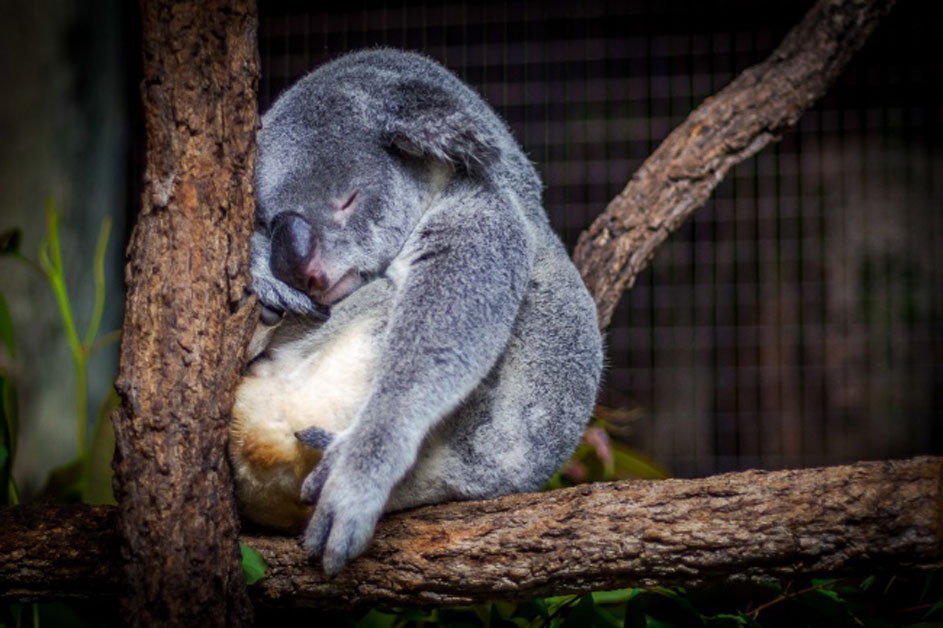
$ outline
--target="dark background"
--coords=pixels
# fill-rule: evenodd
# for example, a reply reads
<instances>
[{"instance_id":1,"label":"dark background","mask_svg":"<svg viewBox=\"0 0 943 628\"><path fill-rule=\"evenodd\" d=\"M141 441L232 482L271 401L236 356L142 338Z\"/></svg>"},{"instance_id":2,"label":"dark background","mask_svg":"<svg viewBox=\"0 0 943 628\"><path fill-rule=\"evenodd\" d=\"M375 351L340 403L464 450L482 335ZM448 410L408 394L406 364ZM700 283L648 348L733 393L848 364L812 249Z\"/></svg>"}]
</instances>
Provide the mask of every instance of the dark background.
<instances>
[{"instance_id":1,"label":"dark background","mask_svg":"<svg viewBox=\"0 0 943 628\"><path fill-rule=\"evenodd\" d=\"M602 402L632 411L634 444L677 475L698 475L737 468L799 466L940 451L943 347L940 334L943 269L939 139L943 117L935 89L942 83L943 65L929 3L900 2L827 96L781 142L736 168L702 210L663 246L615 314L608 336L609 362ZM657 2L458 2L439 4L337 3L330 9L307 10L302 2L260 2L261 109L306 71L349 50L382 45L420 50L445 64L472 85L504 116L543 176L548 214L571 251L579 234L621 188L641 162L690 111L746 67L765 58L812 3L804 2L700 2L665 0Z\"/></svg>"}]
</instances>

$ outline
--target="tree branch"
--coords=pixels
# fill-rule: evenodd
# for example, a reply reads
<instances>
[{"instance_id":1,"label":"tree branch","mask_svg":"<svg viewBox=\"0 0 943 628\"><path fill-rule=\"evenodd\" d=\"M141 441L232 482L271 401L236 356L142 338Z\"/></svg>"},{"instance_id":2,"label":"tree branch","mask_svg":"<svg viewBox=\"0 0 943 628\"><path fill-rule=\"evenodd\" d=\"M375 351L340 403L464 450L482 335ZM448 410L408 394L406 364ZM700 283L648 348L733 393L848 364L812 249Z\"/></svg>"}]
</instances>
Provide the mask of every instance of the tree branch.
<instances>
[{"instance_id":1,"label":"tree branch","mask_svg":"<svg viewBox=\"0 0 943 628\"><path fill-rule=\"evenodd\" d=\"M747 471L699 479L602 483L543 493L514 495L483 502L461 502L425 507L387 517L379 525L368 552L331 580L306 558L296 537L243 536L243 540L260 551L269 565L267 577L250 591L255 602L266 606L459 605L497 599L516 599L623 587L712 582L935 569L943 568L943 458L925 458L777 472ZM37 506L0 509L0 599L46 599L51 597L115 595L118 579L112 544L115 538L113 511L102 507Z\"/></svg>"},{"instance_id":2,"label":"tree branch","mask_svg":"<svg viewBox=\"0 0 943 628\"><path fill-rule=\"evenodd\" d=\"M573 257L596 303L600 328L607 328L622 293L633 285L636 275L648 264L657 246L703 204L731 167L752 156L791 127L829 88L852 55L863 45L883 15L888 12L896 0L819 0L768 59L742 72L730 85L706 100L673 131L639 169L617 197L580 237Z\"/></svg>"}]
</instances>

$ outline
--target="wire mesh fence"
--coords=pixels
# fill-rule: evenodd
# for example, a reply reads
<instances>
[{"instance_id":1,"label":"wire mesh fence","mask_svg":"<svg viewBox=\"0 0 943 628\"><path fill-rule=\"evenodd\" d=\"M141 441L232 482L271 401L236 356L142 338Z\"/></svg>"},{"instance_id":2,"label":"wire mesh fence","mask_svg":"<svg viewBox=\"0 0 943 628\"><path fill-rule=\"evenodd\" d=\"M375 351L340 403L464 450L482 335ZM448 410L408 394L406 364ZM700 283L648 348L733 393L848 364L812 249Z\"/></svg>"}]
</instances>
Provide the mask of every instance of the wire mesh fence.
<instances>
[{"instance_id":1,"label":"wire mesh fence","mask_svg":"<svg viewBox=\"0 0 943 628\"><path fill-rule=\"evenodd\" d=\"M674 474L686 477L739 468L800 466L943 451L943 194L940 150L943 109L934 91L943 78L943 60L935 46L935 28L922 3L899 3L825 98L782 141L734 169L703 209L664 244L617 309L608 336L608 369L600 403L630 411L630 441ZM354 1L311 7L305 3L260 1L261 109L303 73L349 50L385 45L422 51L443 63L472 85L503 115L544 178L547 213L568 246L619 191L642 161L692 109L748 66L765 58L808 7L807 3L703 2L664 0L657 2L457 2L395 5Z\"/></svg>"}]
</instances>

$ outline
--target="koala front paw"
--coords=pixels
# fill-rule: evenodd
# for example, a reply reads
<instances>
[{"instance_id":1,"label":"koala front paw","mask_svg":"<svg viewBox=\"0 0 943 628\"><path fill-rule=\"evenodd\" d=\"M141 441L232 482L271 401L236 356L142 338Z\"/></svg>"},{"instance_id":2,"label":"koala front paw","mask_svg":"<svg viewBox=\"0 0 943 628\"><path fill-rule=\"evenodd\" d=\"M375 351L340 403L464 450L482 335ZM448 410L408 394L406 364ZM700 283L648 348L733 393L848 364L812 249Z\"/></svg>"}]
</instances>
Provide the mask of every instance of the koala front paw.
<instances>
[{"instance_id":1,"label":"koala front paw","mask_svg":"<svg viewBox=\"0 0 943 628\"><path fill-rule=\"evenodd\" d=\"M265 278L254 276L252 286L252 290L266 308L279 312L303 315L313 315L325 317L324 309L312 302L308 296L273 278Z\"/></svg>"},{"instance_id":2,"label":"koala front paw","mask_svg":"<svg viewBox=\"0 0 943 628\"><path fill-rule=\"evenodd\" d=\"M379 486L355 471L345 468L341 447L332 446L328 449L316 468L309 474L302 486L301 496L304 501L317 504L306 530L303 546L311 557L321 557L324 571L329 575L334 575L365 550L383 510L387 496Z\"/></svg>"}]
</instances>

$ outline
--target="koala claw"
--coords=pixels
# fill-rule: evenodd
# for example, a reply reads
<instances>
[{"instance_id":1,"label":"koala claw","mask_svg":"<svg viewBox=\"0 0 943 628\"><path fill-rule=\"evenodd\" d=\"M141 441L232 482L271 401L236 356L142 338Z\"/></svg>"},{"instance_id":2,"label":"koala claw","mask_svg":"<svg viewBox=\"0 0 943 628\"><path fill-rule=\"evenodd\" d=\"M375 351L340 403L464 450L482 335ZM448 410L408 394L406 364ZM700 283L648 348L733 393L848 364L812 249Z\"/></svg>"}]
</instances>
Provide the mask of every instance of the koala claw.
<instances>
[{"instance_id":1,"label":"koala claw","mask_svg":"<svg viewBox=\"0 0 943 628\"><path fill-rule=\"evenodd\" d=\"M362 553L368 544L380 515L379 511L373 513L363 509L355 509L344 512L338 512L330 508L322 508L320 504L305 533L304 548L313 557L320 556L325 573L330 576L336 574L349 562Z\"/></svg>"},{"instance_id":2,"label":"koala claw","mask_svg":"<svg viewBox=\"0 0 943 628\"><path fill-rule=\"evenodd\" d=\"M302 498L306 501L318 503L307 527L303 544L305 550L312 557L321 557L324 570L328 575L335 575L350 561L364 551L371 537L382 512L383 501L371 499L351 483L357 478L357 474L330 474L335 465L331 464L331 456L326 454L319 465L306 479L302 488Z\"/></svg>"},{"instance_id":3,"label":"koala claw","mask_svg":"<svg viewBox=\"0 0 943 628\"><path fill-rule=\"evenodd\" d=\"M284 315L284 311L279 309L272 308L267 305L263 304L260 318L261 323L269 327L276 325L281 321Z\"/></svg>"},{"instance_id":4,"label":"koala claw","mask_svg":"<svg viewBox=\"0 0 943 628\"><path fill-rule=\"evenodd\" d=\"M302 484L301 493L301 500L306 503L315 505L318 501L326 481L330 472L331 464L327 452L313 471L310 472Z\"/></svg>"},{"instance_id":5,"label":"koala claw","mask_svg":"<svg viewBox=\"0 0 943 628\"><path fill-rule=\"evenodd\" d=\"M312 302L306 295L283 284L279 285L276 280L266 280L255 276L252 288L264 307L271 311L304 315L313 315L326 318L324 311Z\"/></svg>"}]
</instances>

